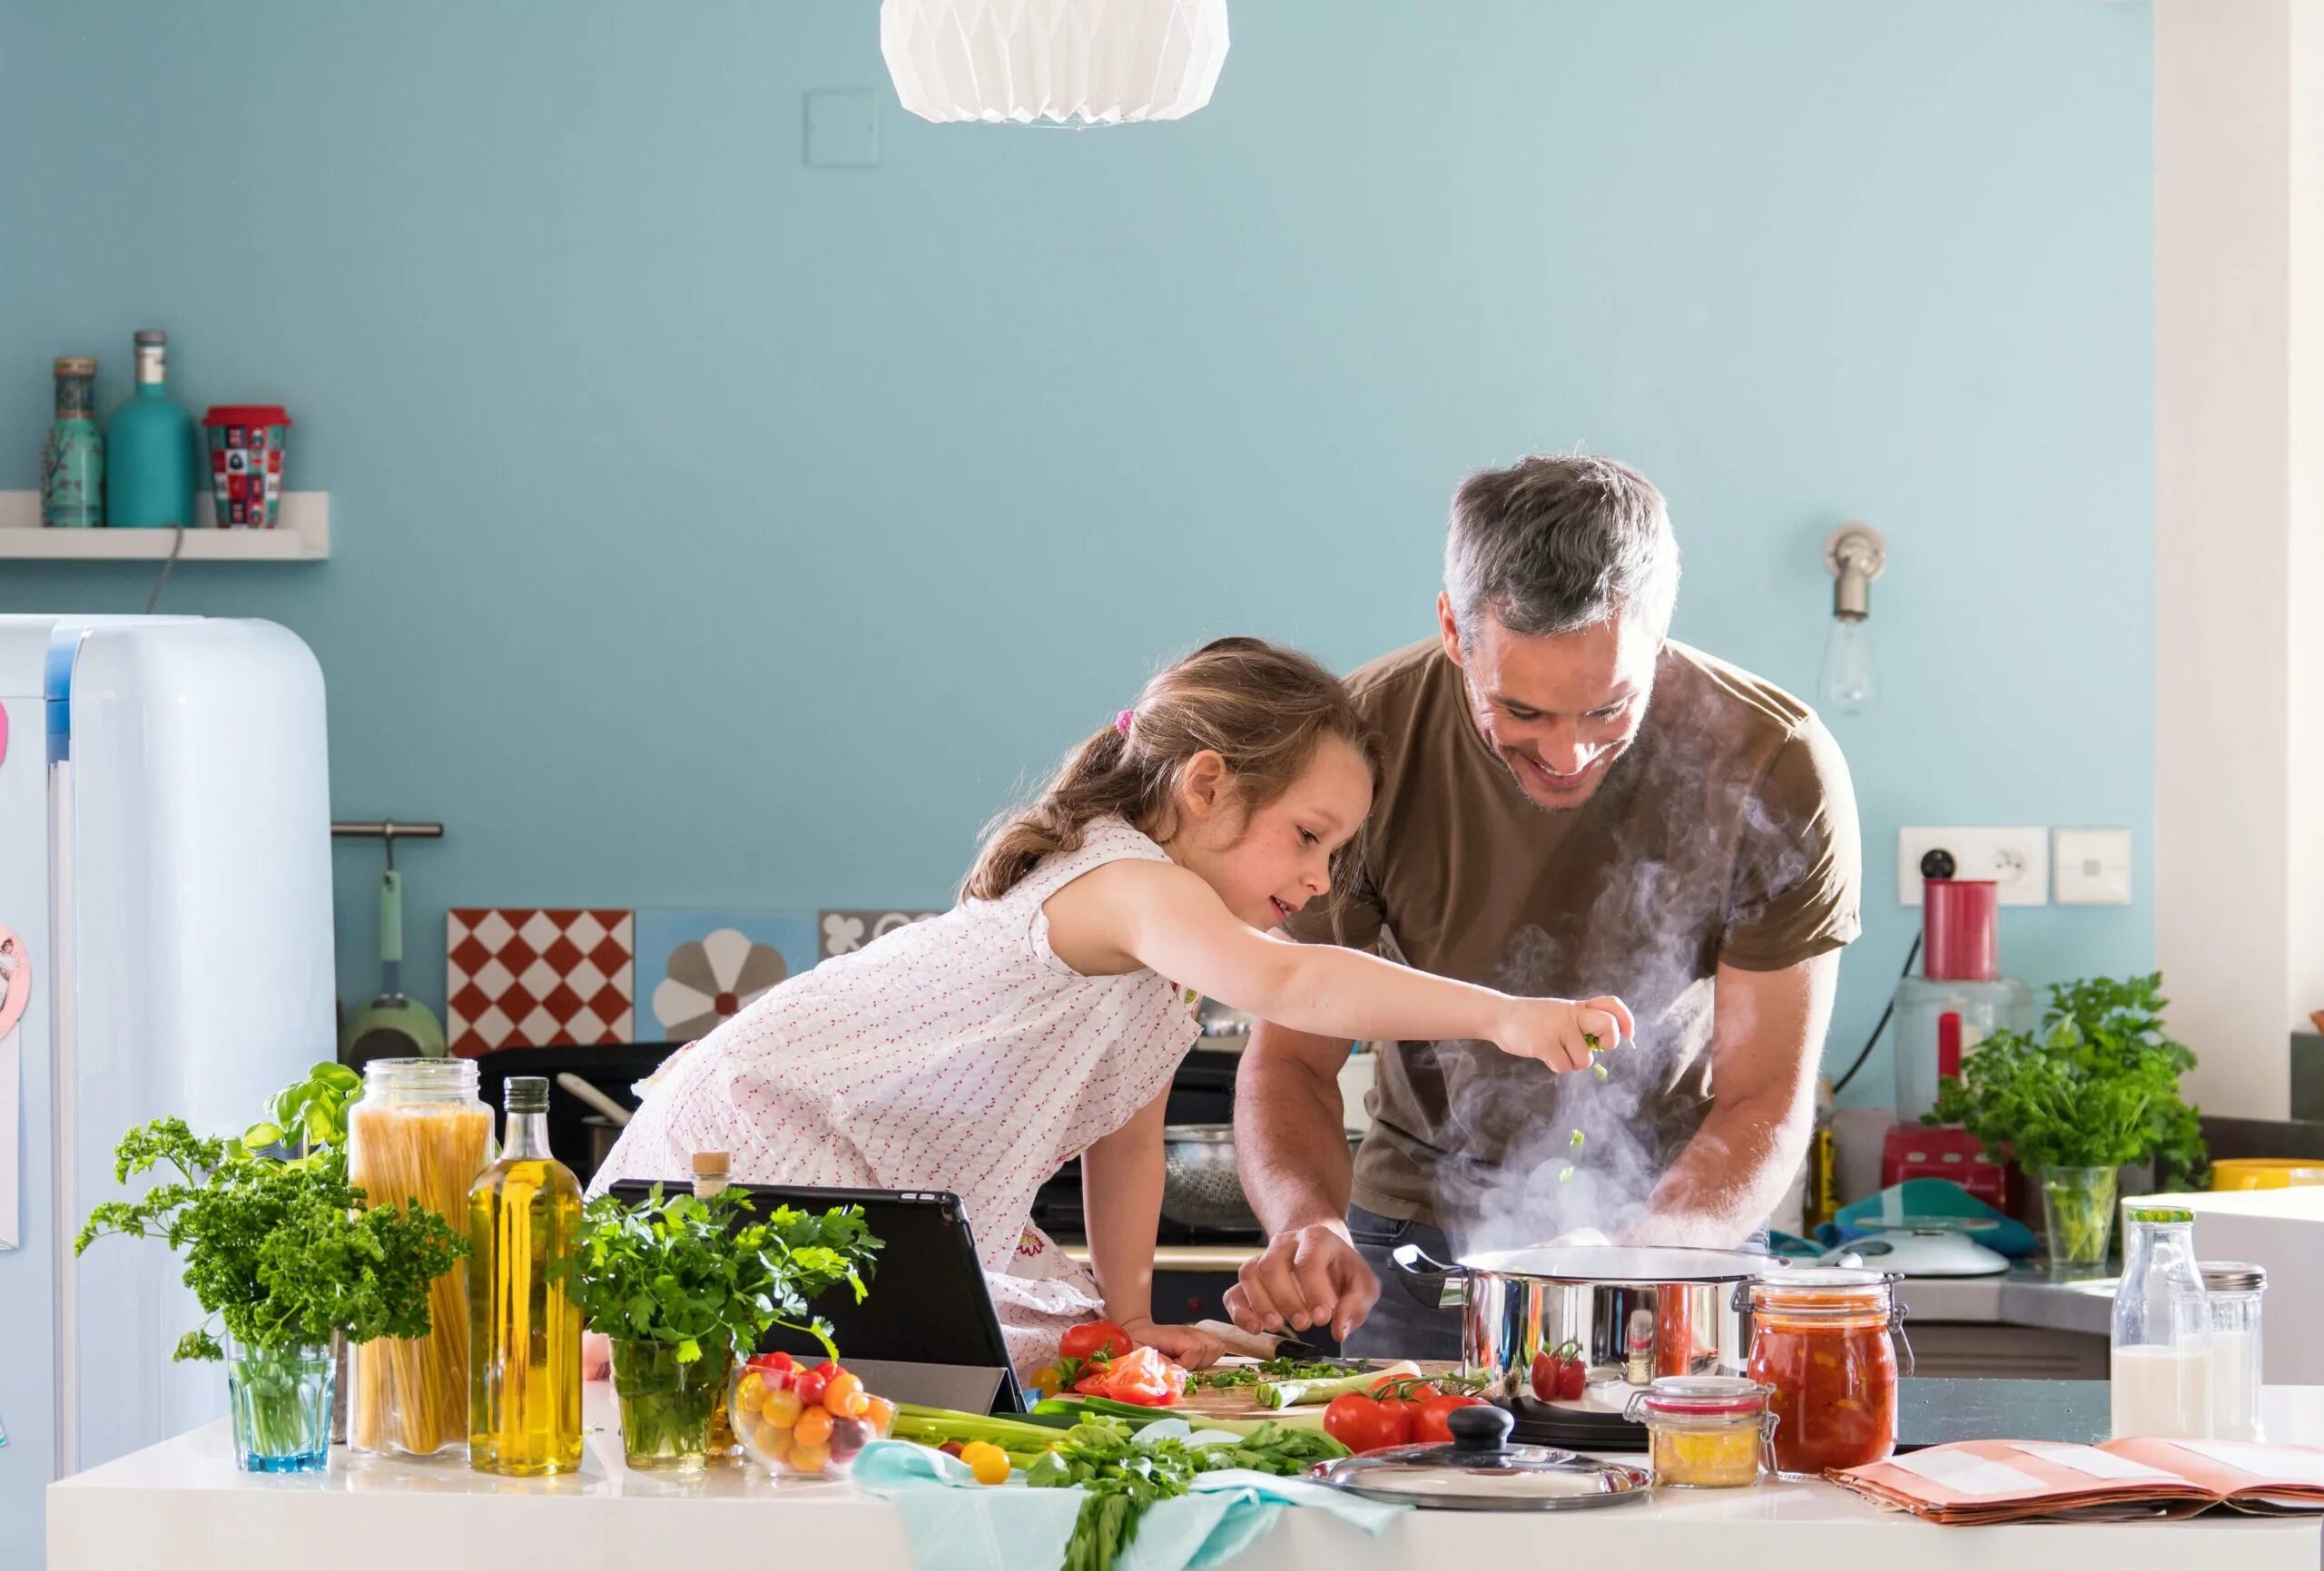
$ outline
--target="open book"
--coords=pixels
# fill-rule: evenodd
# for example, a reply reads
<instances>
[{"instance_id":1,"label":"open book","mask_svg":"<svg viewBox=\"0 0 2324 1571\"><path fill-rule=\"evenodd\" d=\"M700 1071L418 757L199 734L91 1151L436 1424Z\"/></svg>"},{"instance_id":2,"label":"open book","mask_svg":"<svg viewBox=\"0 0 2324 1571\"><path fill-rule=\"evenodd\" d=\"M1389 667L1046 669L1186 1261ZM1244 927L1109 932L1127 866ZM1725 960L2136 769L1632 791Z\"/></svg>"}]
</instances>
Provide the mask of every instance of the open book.
<instances>
[{"instance_id":1,"label":"open book","mask_svg":"<svg viewBox=\"0 0 2324 1571\"><path fill-rule=\"evenodd\" d=\"M1945 1525L1982 1525L2040 1517L2185 1517L2221 1504L2256 1515L2324 1514L2324 1448L2221 1440L2116 1439L2093 1446L2036 1441L1975 1440L1934 1447L1827 1477L1870 1500Z\"/></svg>"}]
</instances>

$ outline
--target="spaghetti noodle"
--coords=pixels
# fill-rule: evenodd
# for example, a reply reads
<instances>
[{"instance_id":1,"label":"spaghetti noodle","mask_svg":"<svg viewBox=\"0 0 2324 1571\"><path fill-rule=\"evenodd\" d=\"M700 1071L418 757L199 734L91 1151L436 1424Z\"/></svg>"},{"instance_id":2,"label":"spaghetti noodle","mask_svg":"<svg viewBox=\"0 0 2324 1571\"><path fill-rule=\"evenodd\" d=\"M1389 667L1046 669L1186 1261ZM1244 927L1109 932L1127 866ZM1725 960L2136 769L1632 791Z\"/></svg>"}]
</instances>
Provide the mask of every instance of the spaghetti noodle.
<instances>
[{"instance_id":1,"label":"spaghetti noodle","mask_svg":"<svg viewBox=\"0 0 2324 1571\"><path fill-rule=\"evenodd\" d=\"M369 1065L364 1096L349 1109L350 1176L372 1205L409 1202L465 1223L469 1187L490 1160L491 1116L476 1095L477 1068L466 1061L382 1060ZM350 1445L359 1450L428 1456L468 1443L469 1311L467 1265L460 1262L430 1285L430 1332L417 1339L380 1338L350 1349Z\"/></svg>"}]
</instances>

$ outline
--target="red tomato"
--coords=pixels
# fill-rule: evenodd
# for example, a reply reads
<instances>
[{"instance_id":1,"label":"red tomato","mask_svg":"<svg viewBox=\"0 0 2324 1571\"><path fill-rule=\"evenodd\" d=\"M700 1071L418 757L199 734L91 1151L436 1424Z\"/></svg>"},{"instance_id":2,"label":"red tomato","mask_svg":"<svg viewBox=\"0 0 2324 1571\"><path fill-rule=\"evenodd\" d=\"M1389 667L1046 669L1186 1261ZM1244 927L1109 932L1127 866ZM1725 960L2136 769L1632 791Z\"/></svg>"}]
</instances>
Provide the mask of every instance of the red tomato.
<instances>
[{"instance_id":1,"label":"red tomato","mask_svg":"<svg viewBox=\"0 0 2324 1571\"><path fill-rule=\"evenodd\" d=\"M1125 1357L1131 1352L1134 1345L1126 1331L1119 1326L1110 1322L1098 1321L1074 1325L1064 1332L1059 1344L1060 1358L1071 1360L1086 1360L1101 1351L1110 1358Z\"/></svg>"},{"instance_id":2,"label":"red tomato","mask_svg":"<svg viewBox=\"0 0 2324 1571\"><path fill-rule=\"evenodd\" d=\"M1088 1369L1073 1389L1079 1394L1139 1405L1159 1407L1172 1405L1185 1390L1188 1378L1187 1370L1150 1347L1137 1347L1128 1355Z\"/></svg>"},{"instance_id":3,"label":"red tomato","mask_svg":"<svg viewBox=\"0 0 2324 1571\"><path fill-rule=\"evenodd\" d=\"M778 1350L754 1354L747 1360L751 1367L765 1370L791 1370L796 1367L794 1359L786 1351Z\"/></svg>"},{"instance_id":4,"label":"red tomato","mask_svg":"<svg viewBox=\"0 0 2324 1571\"><path fill-rule=\"evenodd\" d=\"M1413 1419L1400 1406L1352 1391L1337 1397L1326 1407L1323 1424L1326 1434L1357 1453L1408 1443L1411 1438Z\"/></svg>"},{"instance_id":5,"label":"red tomato","mask_svg":"<svg viewBox=\"0 0 2324 1571\"><path fill-rule=\"evenodd\" d=\"M1529 1372L1535 1398L1544 1401L1580 1399L1587 1385L1587 1366L1581 1355L1579 1345L1570 1341L1553 1350L1545 1350L1536 1354Z\"/></svg>"},{"instance_id":6,"label":"red tomato","mask_svg":"<svg viewBox=\"0 0 2324 1571\"><path fill-rule=\"evenodd\" d=\"M794 1376L793 1386L804 1408L811 1409L820 1408L831 1377L821 1370L799 1372Z\"/></svg>"},{"instance_id":7,"label":"red tomato","mask_svg":"<svg viewBox=\"0 0 2324 1571\"><path fill-rule=\"evenodd\" d=\"M1446 1443L1453 1439L1448 1422L1450 1413L1462 1408L1485 1405L1482 1399L1464 1394L1452 1393L1434 1397L1423 1403L1413 1425L1413 1440L1418 1443Z\"/></svg>"}]
</instances>

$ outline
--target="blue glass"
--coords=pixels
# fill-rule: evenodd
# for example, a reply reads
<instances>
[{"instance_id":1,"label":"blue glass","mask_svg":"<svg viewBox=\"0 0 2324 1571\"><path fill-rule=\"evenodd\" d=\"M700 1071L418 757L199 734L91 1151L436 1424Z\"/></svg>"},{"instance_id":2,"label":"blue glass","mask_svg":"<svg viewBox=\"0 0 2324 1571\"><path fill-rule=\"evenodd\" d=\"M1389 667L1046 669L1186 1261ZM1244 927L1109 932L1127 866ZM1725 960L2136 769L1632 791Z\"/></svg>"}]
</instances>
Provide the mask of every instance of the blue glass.
<instances>
[{"instance_id":1,"label":"blue glass","mask_svg":"<svg viewBox=\"0 0 2324 1571\"><path fill-rule=\"evenodd\" d=\"M266 1473L322 1472L328 1466L336 1361L328 1344L260 1350L230 1342L226 1359L231 1426L238 1464L243 1470Z\"/></svg>"}]
</instances>

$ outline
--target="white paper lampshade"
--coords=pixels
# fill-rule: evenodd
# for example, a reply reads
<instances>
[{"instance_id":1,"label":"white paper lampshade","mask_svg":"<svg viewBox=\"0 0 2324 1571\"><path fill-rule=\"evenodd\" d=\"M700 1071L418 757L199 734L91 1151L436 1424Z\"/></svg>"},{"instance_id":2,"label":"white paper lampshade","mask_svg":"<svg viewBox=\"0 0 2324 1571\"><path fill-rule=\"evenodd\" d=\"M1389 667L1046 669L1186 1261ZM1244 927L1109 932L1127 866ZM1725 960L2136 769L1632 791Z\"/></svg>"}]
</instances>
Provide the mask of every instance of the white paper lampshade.
<instances>
[{"instance_id":1,"label":"white paper lampshade","mask_svg":"<svg viewBox=\"0 0 2324 1571\"><path fill-rule=\"evenodd\" d=\"M882 0L880 28L882 53L904 108L928 121L1098 125L1179 119L1208 103L1229 46L1226 0Z\"/></svg>"}]
</instances>

